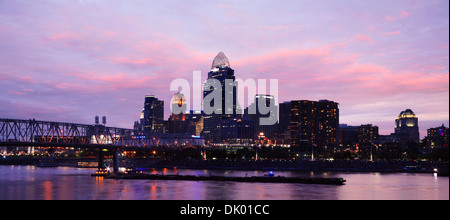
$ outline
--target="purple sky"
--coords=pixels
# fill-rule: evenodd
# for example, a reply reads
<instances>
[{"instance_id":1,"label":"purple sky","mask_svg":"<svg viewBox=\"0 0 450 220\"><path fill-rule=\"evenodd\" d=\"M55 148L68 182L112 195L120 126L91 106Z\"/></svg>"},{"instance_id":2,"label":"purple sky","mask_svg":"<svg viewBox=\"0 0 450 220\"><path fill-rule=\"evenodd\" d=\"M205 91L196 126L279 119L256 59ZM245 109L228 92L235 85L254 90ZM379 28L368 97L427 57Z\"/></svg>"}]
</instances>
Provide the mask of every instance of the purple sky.
<instances>
[{"instance_id":1,"label":"purple sky","mask_svg":"<svg viewBox=\"0 0 450 220\"><path fill-rule=\"evenodd\" d=\"M311 100L328 99L340 103L340 122L355 125L372 123L379 126L382 134L393 133L395 119L400 112L408 108L412 109L419 118L421 137L426 136L426 129L444 124L449 126L449 0L279 0L200 1L150 0L81 0L75 1L47 0L34 1L14 0L0 0L0 118L12 118L60 121L83 123L93 123L95 115L108 117L108 125L130 128L138 118L146 94L153 94L166 102L166 119L169 115L169 102L174 93L169 90L170 82L178 77L192 81L192 71L201 70L205 79L215 55L221 50L226 54L238 79L279 79L279 101L306 99Z\"/></svg>"}]
</instances>

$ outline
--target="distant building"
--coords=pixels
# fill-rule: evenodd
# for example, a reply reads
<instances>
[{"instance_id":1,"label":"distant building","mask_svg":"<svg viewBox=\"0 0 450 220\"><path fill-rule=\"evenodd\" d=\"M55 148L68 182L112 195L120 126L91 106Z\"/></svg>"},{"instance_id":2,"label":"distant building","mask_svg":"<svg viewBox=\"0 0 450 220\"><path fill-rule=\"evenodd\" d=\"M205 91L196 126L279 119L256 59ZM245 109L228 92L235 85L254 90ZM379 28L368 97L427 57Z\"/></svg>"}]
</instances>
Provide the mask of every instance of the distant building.
<instances>
[{"instance_id":1,"label":"distant building","mask_svg":"<svg viewBox=\"0 0 450 220\"><path fill-rule=\"evenodd\" d=\"M340 146L345 147L350 147L350 148L354 146L358 143L359 129L360 126L350 126L346 124L340 124L339 127L338 138Z\"/></svg>"},{"instance_id":2,"label":"distant building","mask_svg":"<svg viewBox=\"0 0 450 220\"><path fill-rule=\"evenodd\" d=\"M358 142L361 143L369 143L379 138L379 130L378 126L373 126L372 124L368 124L366 125L362 125L358 127Z\"/></svg>"},{"instance_id":3,"label":"distant building","mask_svg":"<svg viewBox=\"0 0 450 220\"><path fill-rule=\"evenodd\" d=\"M228 143L248 143L252 142L254 133L253 125L253 121L248 119L248 118L243 117L245 118L231 118L227 120L222 121L221 128L221 137L223 142Z\"/></svg>"},{"instance_id":4,"label":"distant building","mask_svg":"<svg viewBox=\"0 0 450 220\"><path fill-rule=\"evenodd\" d=\"M227 96L232 97L232 100L226 100L227 95L226 90L226 80L231 80L232 83L236 83L235 82L234 70L230 67L229 59L221 51L214 59L211 66L211 70L208 74L208 79L214 79L218 80L222 84L218 85L215 85L216 87L221 86L222 90L221 104L213 103L219 100L213 100L209 103L204 103L203 106L204 110L209 107L218 106L217 111L221 113L217 114L208 114L204 116L204 126L203 135L206 140L214 143L220 142L221 128L221 122L228 119L236 117L238 113L237 92L237 88L235 85L229 95ZM209 94L213 92L211 84L205 83L204 86L204 102ZM227 112L231 112L228 115ZM226 107L230 107L227 109Z\"/></svg>"},{"instance_id":5,"label":"distant building","mask_svg":"<svg viewBox=\"0 0 450 220\"><path fill-rule=\"evenodd\" d=\"M285 102L279 104L279 129L283 131L290 131L291 121L291 102Z\"/></svg>"},{"instance_id":6,"label":"distant building","mask_svg":"<svg viewBox=\"0 0 450 220\"><path fill-rule=\"evenodd\" d=\"M164 101L160 100L159 99L152 95L148 95L145 97L144 110L144 133L148 134L151 133L164 133Z\"/></svg>"},{"instance_id":7,"label":"distant building","mask_svg":"<svg viewBox=\"0 0 450 220\"><path fill-rule=\"evenodd\" d=\"M408 142L410 141L418 143L420 138L419 134L418 119L414 113L411 109L405 109L407 110L401 112L395 121L395 133L393 133L394 138L395 138L401 142Z\"/></svg>"},{"instance_id":8,"label":"distant building","mask_svg":"<svg viewBox=\"0 0 450 220\"><path fill-rule=\"evenodd\" d=\"M442 126L434 128L431 128L427 130L428 147L432 148L439 147L449 147L449 128L445 127L444 124Z\"/></svg>"},{"instance_id":9,"label":"distant building","mask_svg":"<svg viewBox=\"0 0 450 220\"><path fill-rule=\"evenodd\" d=\"M288 102L279 103L279 118L278 131L277 136L278 134L277 142L283 144L290 144L291 142L291 106L292 106L290 101Z\"/></svg>"},{"instance_id":10,"label":"distant building","mask_svg":"<svg viewBox=\"0 0 450 220\"><path fill-rule=\"evenodd\" d=\"M188 135L201 136L204 126L204 115L203 111L199 110L191 110L186 112L186 124L187 122L186 132Z\"/></svg>"},{"instance_id":11,"label":"distant building","mask_svg":"<svg viewBox=\"0 0 450 220\"><path fill-rule=\"evenodd\" d=\"M314 101L301 100L299 101L291 101L291 146L293 150L303 152L310 151L313 146L318 148L319 150L337 147L338 142L339 110L338 103L326 100Z\"/></svg>"},{"instance_id":12,"label":"distant building","mask_svg":"<svg viewBox=\"0 0 450 220\"><path fill-rule=\"evenodd\" d=\"M187 129L186 116L186 100L184 95L180 93L176 93L173 98L172 101L172 113L168 121L168 133L175 134L185 134ZM181 110L178 112L174 109Z\"/></svg>"},{"instance_id":13,"label":"distant building","mask_svg":"<svg viewBox=\"0 0 450 220\"><path fill-rule=\"evenodd\" d=\"M250 104L244 111L244 117L250 119L253 123L254 133L252 139L256 140L262 132L266 138L271 139L273 138L275 133L277 129L277 124L272 124L266 125L261 121L270 117L278 119L278 108L275 104L275 98L271 95L265 95L257 94L255 97L254 103ZM259 108L259 103L261 100L268 109L267 113L263 114L260 112L264 112Z\"/></svg>"}]
</instances>

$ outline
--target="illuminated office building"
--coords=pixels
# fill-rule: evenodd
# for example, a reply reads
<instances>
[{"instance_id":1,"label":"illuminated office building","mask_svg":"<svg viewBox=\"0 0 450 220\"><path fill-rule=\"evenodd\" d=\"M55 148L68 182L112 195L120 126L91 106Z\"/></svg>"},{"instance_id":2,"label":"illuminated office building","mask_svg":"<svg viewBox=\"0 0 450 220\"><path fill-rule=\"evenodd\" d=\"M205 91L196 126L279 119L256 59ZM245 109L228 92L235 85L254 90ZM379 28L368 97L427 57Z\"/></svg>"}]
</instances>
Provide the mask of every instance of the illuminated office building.
<instances>
[{"instance_id":1,"label":"illuminated office building","mask_svg":"<svg viewBox=\"0 0 450 220\"><path fill-rule=\"evenodd\" d=\"M338 103L326 100L314 101L301 100L299 101L291 101L291 146L294 151L305 152L310 152L313 147L318 150L331 149L337 147L338 143L339 113Z\"/></svg>"},{"instance_id":2,"label":"illuminated office building","mask_svg":"<svg viewBox=\"0 0 450 220\"><path fill-rule=\"evenodd\" d=\"M443 147L449 147L449 128L445 127L444 124L440 127L439 127L427 129L428 147L434 148Z\"/></svg>"},{"instance_id":3,"label":"illuminated office building","mask_svg":"<svg viewBox=\"0 0 450 220\"><path fill-rule=\"evenodd\" d=\"M411 109L405 109L407 110L401 112L395 121L395 131L394 136L399 140L405 142L412 141L418 143L419 143L419 138L420 138L419 134L418 119L414 113Z\"/></svg>"}]
</instances>

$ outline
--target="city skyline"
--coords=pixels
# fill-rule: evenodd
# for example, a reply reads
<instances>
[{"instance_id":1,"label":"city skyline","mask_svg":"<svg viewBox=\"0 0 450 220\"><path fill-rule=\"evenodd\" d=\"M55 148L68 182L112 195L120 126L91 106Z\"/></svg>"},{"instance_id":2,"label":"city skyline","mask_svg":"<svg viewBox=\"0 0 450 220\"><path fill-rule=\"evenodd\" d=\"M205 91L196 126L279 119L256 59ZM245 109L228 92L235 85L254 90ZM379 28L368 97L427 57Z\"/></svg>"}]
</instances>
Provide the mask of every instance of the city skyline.
<instances>
[{"instance_id":1,"label":"city skyline","mask_svg":"<svg viewBox=\"0 0 450 220\"><path fill-rule=\"evenodd\" d=\"M379 126L380 134L394 133L394 122L400 112L410 108L417 114L421 138L425 137L427 129L449 124L448 19L448 1L339 1L284 1L277 5L268 1L220 2L193 1L187 2L147 1L126 2L96 1L77 1L71 2L51 1L33 2L0 0L0 103L1 117L92 123L95 115L107 115L109 125L130 128L139 117L145 95L154 95L165 102L165 120L169 117L170 103L173 93L169 89L170 82L178 77L192 81L192 70L202 70L202 80L206 80L213 57L220 51L225 51L238 78L279 78L279 103L292 100L332 100L340 103L340 122L351 125L372 124Z\"/></svg>"}]
</instances>

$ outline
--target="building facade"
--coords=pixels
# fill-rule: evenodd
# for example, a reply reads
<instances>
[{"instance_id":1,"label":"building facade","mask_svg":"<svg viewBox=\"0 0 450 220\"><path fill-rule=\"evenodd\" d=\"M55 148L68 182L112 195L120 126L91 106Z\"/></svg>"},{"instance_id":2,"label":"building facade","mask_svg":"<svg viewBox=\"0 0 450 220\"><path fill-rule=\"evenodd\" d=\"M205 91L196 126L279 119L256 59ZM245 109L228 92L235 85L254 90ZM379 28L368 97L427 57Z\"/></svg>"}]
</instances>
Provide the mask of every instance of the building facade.
<instances>
[{"instance_id":1,"label":"building facade","mask_svg":"<svg viewBox=\"0 0 450 220\"><path fill-rule=\"evenodd\" d=\"M338 103L326 100L315 101L302 100L298 101L291 101L291 146L294 151L305 152L309 151L313 148L320 150L338 147L339 114L339 110Z\"/></svg>"},{"instance_id":2,"label":"building facade","mask_svg":"<svg viewBox=\"0 0 450 220\"><path fill-rule=\"evenodd\" d=\"M378 126L374 126L371 124L365 124L367 125L362 125L358 127L358 142L361 143L370 143L379 138L379 130Z\"/></svg>"}]
</instances>

